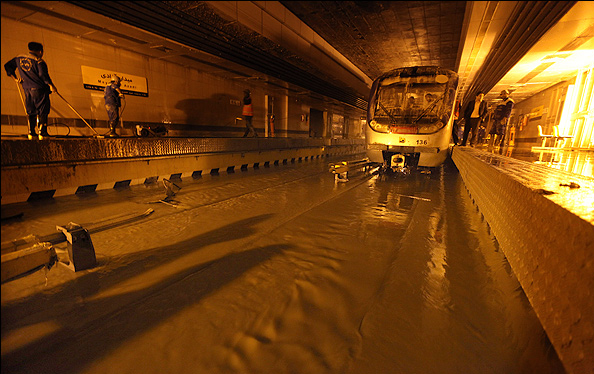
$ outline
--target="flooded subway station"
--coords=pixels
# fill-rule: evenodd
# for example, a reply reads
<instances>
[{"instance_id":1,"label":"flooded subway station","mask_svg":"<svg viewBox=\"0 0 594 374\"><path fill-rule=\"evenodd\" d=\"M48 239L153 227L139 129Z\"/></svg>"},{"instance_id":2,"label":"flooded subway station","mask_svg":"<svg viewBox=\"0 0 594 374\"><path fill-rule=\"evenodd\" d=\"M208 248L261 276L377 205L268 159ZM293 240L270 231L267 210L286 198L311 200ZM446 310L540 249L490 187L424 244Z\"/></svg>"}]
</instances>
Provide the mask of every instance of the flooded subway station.
<instances>
[{"instance_id":1,"label":"flooded subway station","mask_svg":"<svg viewBox=\"0 0 594 374\"><path fill-rule=\"evenodd\" d=\"M1 129L2 199L1 365L3 373L251 373L374 374L543 373L594 374L594 45L594 2L500 1L365 2L267 1L2 1L2 22Z\"/></svg>"}]
</instances>

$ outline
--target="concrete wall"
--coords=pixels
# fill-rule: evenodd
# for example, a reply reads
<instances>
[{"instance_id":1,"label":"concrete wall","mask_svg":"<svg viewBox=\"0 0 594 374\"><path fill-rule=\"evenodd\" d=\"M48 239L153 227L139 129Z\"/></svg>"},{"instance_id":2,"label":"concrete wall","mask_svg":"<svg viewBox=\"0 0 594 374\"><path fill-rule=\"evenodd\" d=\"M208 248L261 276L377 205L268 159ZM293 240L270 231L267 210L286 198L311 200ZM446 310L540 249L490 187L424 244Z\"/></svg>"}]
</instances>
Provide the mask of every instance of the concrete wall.
<instances>
[{"instance_id":1,"label":"concrete wall","mask_svg":"<svg viewBox=\"0 0 594 374\"><path fill-rule=\"evenodd\" d=\"M538 130L538 125L542 125L544 134L553 134L553 126L559 124L562 108L567 92L567 87L575 82L575 78L563 82L555 85L521 102L515 104L512 116L510 119L510 125L516 126L515 141L514 146L520 150L529 151L532 146L540 146L542 143Z\"/></svg>"},{"instance_id":2,"label":"concrete wall","mask_svg":"<svg viewBox=\"0 0 594 374\"><path fill-rule=\"evenodd\" d=\"M159 124L166 123L171 135L220 136L242 136L245 127L242 121L236 121L236 117L241 117L241 103L244 89L249 88L252 94L255 115L253 123L263 134L266 117L265 96L270 95L276 97L277 136L309 137L308 123L301 121L302 105L285 105L296 100L286 90L255 81L226 79L168 61L132 52L112 44L107 40L105 44L69 35L50 29L12 20L2 17L1 55L3 63L20 54L26 54L28 41L38 41L45 46L44 60L48 63L50 76L61 94L93 127L106 128L107 115L104 107L103 92L83 88L81 66L88 66L147 78L149 97L127 96L123 108L124 134L132 134L135 124ZM14 80L1 74L1 93L2 135L26 134L24 110ZM50 135L92 135L91 131L58 95L51 95L52 109L50 116ZM347 113L354 109L346 106L328 109L323 100L314 100L310 98L297 99L304 101L304 105L325 111L330 110ZM361 111L355 111L357 118Z\"/></svg>"},{"instance_id":3,"label":"concrete wall","mask_svg":"<svg viewBox=\"0 0 594 374\"><path fill-rule=\"evenodd\" d=\"M452 157L472 198L488 223L555 349L569 374L594 373L594 211L592 207L594 200L594 181L590 178L523 161L516 160L467 147L455 147ZM580 188L569 188L564 184L577 183Z\"/></svg>"}]
</instances>

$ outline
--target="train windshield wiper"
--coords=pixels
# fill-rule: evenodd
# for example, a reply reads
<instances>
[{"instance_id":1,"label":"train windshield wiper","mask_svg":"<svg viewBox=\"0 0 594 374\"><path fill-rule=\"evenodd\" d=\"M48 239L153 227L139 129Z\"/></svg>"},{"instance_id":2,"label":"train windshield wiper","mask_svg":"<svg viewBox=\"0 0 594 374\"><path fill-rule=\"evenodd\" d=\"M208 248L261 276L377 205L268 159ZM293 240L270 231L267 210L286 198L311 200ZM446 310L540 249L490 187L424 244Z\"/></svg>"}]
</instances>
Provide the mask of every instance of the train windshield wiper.
<instances>
[{"instance_id":1,"label":"train windshield wiper","mask_svg":"<svg viewBox=\"0 0 594 374\"><path fill-rule=\"evenodd\" d=\"M438 99L434 101L426 107L420 115L414 120L412 122L413 126L415 124L422 118L432 109L434 108L437 103L441 100L442 100L445 95L445 93L438 98Z\"/></svg>"},{"instance_id":2,"label":"train windshield wiper","mask_svg":"<svg viewBox=\"0 0 594 374\"><path fill-rule=\"evenodd\" d=\"M378 101L378 103L381 109L389 116L390 120L394 123L396 123L396 120L394 116L386 109L382 103Z\"/></svg>"}]
</instances>

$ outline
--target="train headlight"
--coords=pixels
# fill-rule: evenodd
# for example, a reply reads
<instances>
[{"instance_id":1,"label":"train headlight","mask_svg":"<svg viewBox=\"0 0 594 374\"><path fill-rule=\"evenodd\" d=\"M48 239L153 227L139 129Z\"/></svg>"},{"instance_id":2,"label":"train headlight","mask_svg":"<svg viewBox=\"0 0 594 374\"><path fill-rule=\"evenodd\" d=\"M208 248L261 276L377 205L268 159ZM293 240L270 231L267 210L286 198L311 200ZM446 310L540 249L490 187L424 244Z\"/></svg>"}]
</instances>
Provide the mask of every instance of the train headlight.
<instances>
[{"instance_id":1,"label":"train headlight","mask_svg":"<svg viewBox=\"0 0 594 374\"><path fill-rule=\"evenodd\" d=\"M429 134L434 133L441 129L443 127L443 123L442 122L438 122L428 125L418 126L418 133L421 134Z\"/></svg>"},{"instance_id":2,"label":"train headlight","mask_svg":"<svg viewBox=\"0 0 594 374\"><path fill-rule=\"evenodd\" d=\"M375 131L384 133L388 133L389 131L389 125L385 124L381 124L376 121L377 120L373 120L369 122L370 127Z\"/></svg>"}]
</instances>

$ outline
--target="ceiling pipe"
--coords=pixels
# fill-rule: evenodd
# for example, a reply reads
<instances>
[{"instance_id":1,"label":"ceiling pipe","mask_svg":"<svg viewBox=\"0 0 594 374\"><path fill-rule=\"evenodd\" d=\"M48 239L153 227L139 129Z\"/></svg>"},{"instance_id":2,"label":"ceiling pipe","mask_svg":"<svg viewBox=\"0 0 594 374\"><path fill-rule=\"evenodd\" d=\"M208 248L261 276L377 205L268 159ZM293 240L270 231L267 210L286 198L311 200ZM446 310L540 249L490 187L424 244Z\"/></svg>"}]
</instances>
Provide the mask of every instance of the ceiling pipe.
<instances>
[{"instance_id":1,"label":"ceiling pipe","mask_svg":"<svg viewBox=\"0 0 594 374\"><path fill-rule=\"evenodd\" d=\"M499 36L475 76L474 80L463 99L462 108L466 107L470 101L474 99L477 92L481 91L486 94L505 76L538 41L555 24L575 5L578 1L534 1L528 2L518 1L504 28L500 32Z\"/></svg>"}]
</instances>

